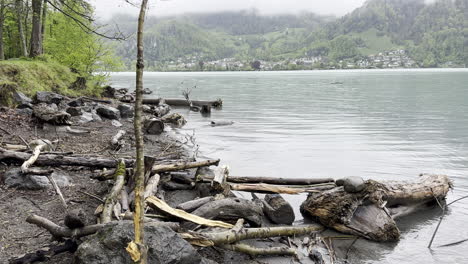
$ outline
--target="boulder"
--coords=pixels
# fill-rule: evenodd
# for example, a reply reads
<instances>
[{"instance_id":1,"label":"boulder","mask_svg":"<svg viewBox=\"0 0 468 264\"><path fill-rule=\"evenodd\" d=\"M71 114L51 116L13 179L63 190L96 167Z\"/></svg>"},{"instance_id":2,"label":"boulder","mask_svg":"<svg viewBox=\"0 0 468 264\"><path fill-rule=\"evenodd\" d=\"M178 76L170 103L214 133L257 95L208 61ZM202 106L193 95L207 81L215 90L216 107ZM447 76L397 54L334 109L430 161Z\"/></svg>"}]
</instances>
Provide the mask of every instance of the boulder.
<instances>
[{"instance_id":1,"label":"boulder","mask_svg":"<svg viewBox=\"0 0 468 264\"><path fill-rule=\"evenodd\" d=\"M5 185L9 188L14 188L32 190L39 190L43 189L52 188L52 186L46 176L34 175L23 175L20 168L12 168L5 173L4 178ZM55 172L51 175L56 182L59 187L65 187L71 185L71 179L69 176Z\"/></svg>"},{"instance_id":2,"label":"boulder","mask_svg":"<svg viewBox=\"0 0 468 264\"><path fill-rule=\"evenodd\" d=\"M85 104L83 99L82 98L78 98L78 99L73 100L69 102L68 101L68 106L75 107L79 107L84 105Z\"/></svg>"},{"instance_id":3,"label":"boulder","mask_svg":"<svg viewBox=\"0 0 468 264\"><path fill-rule=\"evenodd\" d=\"M101 116L99 115L95 109L92 109L91 112L93 120L96 121L101 122L102 120Z\"/></svg>"},{"instance_id":4,"label":"boulder","mask_svg":"<svg viewBox=\"0 0 468 264\"><path fill-rule=\"evenodd\" d=\"M91 122L94 120L93 115L92 113L88 112L83 112L82 115L73 117L71 119L74 123L83 124Z\"/></svg>"},{"instance_id":5,"label":"boulder","mask_svg":"<svg viewBox=\"0 0 468 264\"><path fill-rule=\"evenodd\" d=\"M290 204L279 194L266 194L264 200L264 204L263 211L265 214L273 223L278 224L290 225L294 222L295 218L294 210Z\"/></svg>"},{"instance_id":6,"label":"boulder","mask_svg":"<svg viewBox=\"0 0 468 264\"><path fill-rule=\"evenodd\" d=\"M42 103L51 104L53 103L58 105L65 97L59 94L51 92L43 91L41 91L36 93L35 100L36 103Z\"/></svg>"},{"instance_id":7,"label":"boulder","mask_svg":"<svg viewBox=\"0 0 468 264\"><path fill-rule=\"evenodd\" d=\"M118 107L119 112L120 110L120 114L121 118L133 118L134 114L134 110L133 106L125 104L120 104Z\"/></svg>"},{"instance_id":8,"label":"boulder","mask_svg":"<svg viewBox=\"0 0 468 264\"><path fill-rule=\"evenodd\" d=\"M96 109L97 114L101 116L102 117L110 119L118 119L120 118L120 114L119 110L113 107L105 105L98 105Z\"/></svg>"},{"instance_id":9,"label":"boulder","mask_svg":"<svg viewBox=\"0 0 468 264\"><path fill-rule=\"evenodd\" d=\"M67 214L64 219L64 223L68 228L72 229L84 227L85 225L92 224L91 221L88 221L88 214L81 208L77 208L75 209L69 210Z\"/></svg>"},{"instance_id":10,"label":"boulder","mask_svg":"<svg viewBox=\"0 0 468 264\"><path fill-rule=\"evenodd\" d=\"M187 123L186 119L181 114L177 113L172 113L162 117L161 119L164 123L168 123L174 127L179 128L183 126Z\"/></svg>"},{"instance_id":11,"label":"boulder","mask_svg":"<svg viewBox=\"0 0 468 264\"><path fill-rule=\"evenodd\" d=\"M32 102L32 99L31 99L22 93L18 91L14 91L13 94L13 98L18 105L29 104L33 103Z\"/></svg>"},{"instance_id":12,"label":"boulder","mask_svg":"<svg viewBox=\"0 0 468 264\"><path fill-rule=\"evenodd\" d=\"M30 103L24 103L19 105L18 104L17 109L23 109L27 108L32 109L33 107L34 106Z\"/></svg>"},{"instance_id":13,"label":"boulder","mask_svg":"<svg viewBox=\"0 0 468 264\"><path fill-rule=\"evenodd\" d=\"M68 107L66 110L66 112L70 114L72 116L79 116L83 114L83 112L81 108L77 107Z\"/></svg>"},{"instance_id":14,"label":"boulder","mask_svg":"<svg viewBox=\"0 0 468 264\"><path fill-rule=\"evenodd\" d=\"M337 185L341 185L343 186L345 191L349 193L356 193L362 191L365 187L365 181L360 177L355 176L351 176L337 181Z\"/></svg>"},{"instance_id":15,"label":"boulder","mask_svg":"<svg viewBox=\"0 0 468 264\"><path fill-rule=\"evenodd\" d=\"M75 254L75 264L110 264L133 263L128 253L125 249L130 241L134 239L134 229L132 221L121 221L108 224L80 245ZM159 225L157 222L147 222L144 227L145 239L145 243L148 247L148 263L169 264L173 264L177 263L184 264L211 263L198 254L196 250L186 241L175 232L168 227Z\"/></svg>"}]
</instances>

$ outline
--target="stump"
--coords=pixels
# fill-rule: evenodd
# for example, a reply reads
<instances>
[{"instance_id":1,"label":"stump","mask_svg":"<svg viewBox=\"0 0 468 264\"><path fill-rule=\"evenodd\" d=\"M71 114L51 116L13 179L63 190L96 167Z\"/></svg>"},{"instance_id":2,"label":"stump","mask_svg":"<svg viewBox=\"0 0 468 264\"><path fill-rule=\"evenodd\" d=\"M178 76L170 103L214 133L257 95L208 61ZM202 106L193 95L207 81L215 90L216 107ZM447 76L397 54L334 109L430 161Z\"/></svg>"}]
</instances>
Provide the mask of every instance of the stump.
<instances>
[{"instance_id":1,"label":"stump","mask_svg":"<svg viewBox=\"0 0 468 264\"><path fill-rule=\"evenodd\" d=\"M144 131L148 134L153 135L157 135L161 134L164 130L164 124L160 119L154 118L149 119L145 120L144 125Z\"/></svg>"}]
</instances>

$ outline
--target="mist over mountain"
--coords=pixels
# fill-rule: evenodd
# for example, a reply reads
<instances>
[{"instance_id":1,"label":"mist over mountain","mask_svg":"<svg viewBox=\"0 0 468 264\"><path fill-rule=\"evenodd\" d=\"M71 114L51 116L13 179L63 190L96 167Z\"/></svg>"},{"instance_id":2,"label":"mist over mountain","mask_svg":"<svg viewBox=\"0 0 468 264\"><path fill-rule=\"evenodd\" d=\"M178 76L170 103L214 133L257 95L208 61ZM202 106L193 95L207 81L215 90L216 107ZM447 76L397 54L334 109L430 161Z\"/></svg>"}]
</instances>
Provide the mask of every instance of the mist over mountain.
<instances>
[{"instance_id":1,"label":"mist over mountain","mask_svg":"<svg viewBox=\"0 0 468 264\"><path fill-rule=\"evenodd\" d=\"M160 17L148 17L145 32L145 59L150 70L178 70L182 67L188 70L226 69L231 70L249 68L251 62L256 60L271 62L271 68L278 64L278 69L303 68L308 65L312 68L368 67L397 66L420 67L462 67L468 65L468 33L467 20L468 0L368 0L360 7L340 18L309 13L281 15L261 15L254 10L211 13L199 13ZM125 61L128 69L132 67L136 48L135 40L132 38L116 45L117 52ZM109 23L117 22L121 31L129 34L133 33L136 26L134 17L127 15L115 15ZM208 68L209 65L221 65L221 68ZM223 64L215 64L210 62L225 60ZM399 53L394 62L391 56Z\"/></svg>"}]
</instances>

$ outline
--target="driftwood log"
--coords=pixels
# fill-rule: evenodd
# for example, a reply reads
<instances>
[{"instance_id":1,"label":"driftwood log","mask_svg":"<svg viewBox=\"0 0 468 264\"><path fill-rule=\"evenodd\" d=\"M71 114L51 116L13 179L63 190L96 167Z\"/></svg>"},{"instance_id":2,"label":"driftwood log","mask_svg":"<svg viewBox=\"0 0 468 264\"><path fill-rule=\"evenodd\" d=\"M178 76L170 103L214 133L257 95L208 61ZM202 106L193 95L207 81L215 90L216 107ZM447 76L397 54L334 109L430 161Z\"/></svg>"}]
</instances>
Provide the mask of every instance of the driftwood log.
<instances>
[{"instance_id":1,"label":"driftwood log","mask_svg":"<svg viewBox=\"0 0 468 264\"><path fill-rule=\"evenodd\" d=\"M408 208L415 210L419 207L425 204L432 203L437 204L437 201L443 201L448 191L452 186L447 176L443 175L423 175L413 182L388 182L380 183L375 181L369 180L365 182L364 190L354 193L346 192L343 187L339 187L323 192L310 194L307 199L301 206L301 213L307 217L312 217L326 226L341 232L357 235L371 240L380 241L393 241L398 240L400 236L400 232L394 220L395 217L400 215L401 209L408 213Z\"/></svg>"},{"instance_id":2,"label":"driftwood log","mask_svg":"<svg viewBox=\"0 0 468 264\"><path fill-rule=\"evenodd\" d=\"M156 173L167 172L184 170L194 168L205 167L215 165L213 166L218 166L220 160L218 159L216 160L209 160L193 162L180 162L172 164L162 164L154 165L152 169L152 173Z\"/></svg>"},{"instance_id":3,"label":"driftwood log","mask_svg":"<svg viewBox=\"0 0 468 264\"><path fill-rule=\"evenodd\" d=\"M101 215L101 223L105 224L112 221L112 214L114 207L118 200L118 197L121 192L122 188L124 187L126 170L125 169L125 163L121 160L120 160L116 171L114 177L114 184L111 190L106 199L103 207L103 211ZM119 211L116 216L120 215Z\"/></svg>"},{"instance_id":4,"label":"driftwood log","mask_svg":"<svg viewBox=\"0 0 468 264\"><path fill-rule=\"evenodd\" d=\"M230 223L235 223L241 218L247 221L251 227L258 227L262 225L263 213L262 207L258 204L254 202L245 199L239 198L226 198L224 199L216 200L205 204L201 206L192 212L192 214L205 218L210 219L214 219L224 221ZM196 227L192 224L187 224L186 227L190 229Z\"/></svg>"},{"instance_id":5,"label":"driftwood log","mask_svg":"<svg viewBox=\"0 0 468 264\"><path fill-rule=\"evenodd\" d=\"M311 185L298 186L282 185L274 185L261 183L257 184L238 184L230 183L229 185L231 190L240 191L252 192L259 193L269 193L288 194L311 193L318 192L331 189L335 187L335 183L327 183Z\"/></svg>"},{"instance_id":6,"label":"driftwood log","mask_svg":"<svg viewBox=\"0 0 468 264\"><path fill-rule=\"evenodd\" d=\"M146 134L154 135L158 135L162 133L164 130L164 122L157 118L152 118L150 119L146 119L144 122L144 128L143 128Z\"/></svg>"},{"instance_id":7,"label":"driftwood log","mask_svg":"<svg viewBox=\"0 0 468 264\"><path fill-rule=\"evenodd\" d=\"M333 183L335 179L329 178L282 178L268 177L246 176L228 176L227 181L231 183L261 183L279 185L311 185L323 183Z\"/></svg>"},{"instance_id":8,"label":"driftwood log","mask_svg":"<svg viewBox=\"0 0 468 264\"><path fill-rule=\"evenodd\" d=\"M169 98L163 98L165 99L160 98L150 99L146 98L148 99L143 99L143 104L159 105L159 104L164 102L165 103L171 106L185 106L189 107L190 103L185 99ZM217 99L219 100L208 101L200 100L191 100L192 104L193 105L198 106L200 107L204 105L208 105L217 108L217 107L221 107L223 103L221 99Z\"/></svg>"},{"instance_id":9,"label":"driftwood log","mask_svg":"<svg viewBox=\"0 0 468 264\"><path fill-rule=\"evenodd\" d=\"M79 166L94 167L107 168L116 167L118 163L116 159L100 157L78 156L69 155L49 154L43 154L38 157L34 164L42 166ZM21 161L27 161L32 155L24 152L9 151L0 147L0 160L7 159L13 159ZM123 159L127 167L131 167L135 161L132 159Z\"/></svg>"},{"instance_id":10,"label":"driftwood log","mask_svg":"<svg viewBox=\"0 0 468 264\"><path fill-rule=\"evenodd\" d=\"M216 199L212 196L209 196L205 197L189 201L180 204L175 207L178 209L179 209L183 210L187 212L191 212L207 203L214 201Z\"/></svg>"}]
</instances>

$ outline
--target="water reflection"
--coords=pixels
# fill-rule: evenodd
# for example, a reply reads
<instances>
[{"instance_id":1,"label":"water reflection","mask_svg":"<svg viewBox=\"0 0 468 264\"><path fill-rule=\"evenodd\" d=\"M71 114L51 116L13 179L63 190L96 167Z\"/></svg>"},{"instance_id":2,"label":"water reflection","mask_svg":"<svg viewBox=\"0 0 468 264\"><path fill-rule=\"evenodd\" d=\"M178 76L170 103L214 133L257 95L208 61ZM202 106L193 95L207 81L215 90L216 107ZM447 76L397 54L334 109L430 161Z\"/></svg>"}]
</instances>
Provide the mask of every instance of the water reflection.
<instances>
[{"instance_id":1,"label":"water reflection","mask_svg":"<svg viewBox=\"0 0 468 264\"><path fill-rule=\"evenodd\" d=\"M453 179L456 187L450 195L449 200L459 197L468 191L468 99L468 71L431 70L427 71L390 70L386 71L335 71L287 72L209 73L145 73L145 85L154 91L152 96L181 97L181 81L188 86L198 85L191 96L197 99L224 99L224 105L221 111L213 110L209 118L182 109L178 110L188 117L189 122L183 130L196 130L196 137L203 155L220 158L231 167L231 174L285 177L343 177L355 175L378 180L390 179L406 180L413 179L422 172L447 174ZM426 247L438 219L438 212L433 210L401 222L403 233L401 242L392 244L378 244L362 241L355 245L355 263L435 263L468 263L468 257L463 250L468 250L468 243L446 248L434 248L432 255ZM453 205L440 230L435 245L468 238L468 230L465 225L468 208L468 200ZM133 87L133 74L116 74L111 77L115 85L121 87ZM209 126L210 119L235 121L232 126L214 127ZM306 197L302 196L286 196L297 207Z\"/></svg>"}]
</instances>

